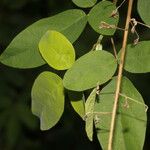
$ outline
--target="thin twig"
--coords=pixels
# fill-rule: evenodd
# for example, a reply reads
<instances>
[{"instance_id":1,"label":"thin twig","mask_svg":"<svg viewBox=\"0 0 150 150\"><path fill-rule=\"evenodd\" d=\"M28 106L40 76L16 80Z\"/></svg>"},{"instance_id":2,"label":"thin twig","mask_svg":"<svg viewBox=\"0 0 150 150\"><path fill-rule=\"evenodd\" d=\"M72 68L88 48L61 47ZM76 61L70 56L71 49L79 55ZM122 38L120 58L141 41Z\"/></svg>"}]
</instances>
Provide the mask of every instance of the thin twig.
<instances>
[{"instance_id":1,"label":"thin twig","mask_svg":"<svg viewBox=\"0 0 150 150\"><path fill-rule=\"evenodd\" d=\"M150 28L150 25L145 24L137 21L137 23L148 28Z\"/></svg>"},{"instance_id":2,"label":"thin twig","mask_svg":"<svg viewBox=\"0 0 150 150\"><path fill-rule=\"evenodd\" d=\"M126 0L123 0L120 5L116 8L117 10L123 5Z\"/></svg>"},{"instance_id":3,"label":"thin twig","mask_svg":"<svg viewBox=\"0 0 150 150\"><path fill-rule=\"evenodd\" d=\"M116 59L117 60L118 60L116 48L114 42L113 38L111 36L111 41L114 53L114 55Z\"/></svg>"},{"instance_id":4,"label":"thin twig","mask_svg":"<svg viewBox=\"0 0 150 150\"><path fill-rule=\"evenodd\" d=\"M118 9L123 5L126 0L123 0L119 6L114 10L113 11L111 15L111 17L115 17L114 18L118 17ZM115 0L112 2L116 5L117 4L117 0Z\"/></svg>"},{"instance_id":5,"label":"thin twig","mask_svg":"<svg viewBox=\"0 0 150 150\"><path fill-rule=\"evenodd\" d=\"M108 145L108 150L112 150L113 142L114 130L115 128L116 116L118 104L119 96L121 85L122 76L125 59L125 56L127 43L128 35L129 27L131 16L132 8L133 0L128 0L128 10L127 15L125 28L123 40L121 52L121 57L119 67L117 81L115 96L113 109L112 114L112 118L110 128L109 138Z\"/></svg>"},{"instance_id":6,"label":"thin twig","mask_svg":"<svg viewBox=\"0 0 150 150\"><path fill-rule=\"evenodd\" d=\"M137 45L139 41L140 38L138 32L137 33L136 28L137 24L135 24L131 22L130 22L132 26L131 33L135 33L136 35L136 39L134 41L134 45Z\"/></svg>"},{"instance_id":7,"label":"thin twig","mask_svg":"<svg viewBox=\"0 0 150 150\"><path fill-rule=\"evenodd\" d=\"M138 21L134 18L132 18L131 21L134 22L135 22L140 25L144 26L148 28L150 28L150 25L145 24Z\"/></svg>"}]
</instances>

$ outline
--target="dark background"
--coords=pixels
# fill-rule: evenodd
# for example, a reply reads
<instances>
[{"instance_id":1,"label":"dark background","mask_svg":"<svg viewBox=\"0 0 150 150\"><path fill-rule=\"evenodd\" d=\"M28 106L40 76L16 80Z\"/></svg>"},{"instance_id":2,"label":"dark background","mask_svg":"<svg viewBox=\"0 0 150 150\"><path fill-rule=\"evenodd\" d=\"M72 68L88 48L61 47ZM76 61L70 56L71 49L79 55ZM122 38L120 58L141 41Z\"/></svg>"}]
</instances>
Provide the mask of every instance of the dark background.
<instances>
[{"instance_id":1,"label":"dark background","mask_svg":"<svg viewBox=\"0 0 150 150\"><path fill-rule=\"evenodd\" d=\"M53 128L48 131L43 132L39 130L39 120L31 114L30 106L31 104L30 94L32 85L37 75L44 70L49 70L49 67L47 65L37 68L24 70L11 68L0 64L0 150L56 150L60 149L69 150L96 150L100 149L98 142L95 135L94 142L89 142L86 136L84 129L84 123L72 109L67 100L66 103L66 109L61 119L57 125ZM69 0L0 0L0 53L2 53L8 45L13 38L22 30L34 22L44 17L47 17L63 11L67 9L78 8ZM84 31L79 39L79 41L74 44L76 51L78 57L82 55L86 52L90 50L98 37L98 34L96 33L87 25L86 29ZM145 100L146 104L150 106L150 74L131 74L124 72L133 82L142 95ZM140 40L150 40L150 34L149 30L140 26L137 30L140 36ZM126 7L126 3L120 10L120 20L119 27L123 27L125 19L127 5ZM149 111L148 112L148 125L146 139L145 143L144 150L149 150L150 145L149 142L150 138ZM122 31L117 31L115 35L115 41L117 49L119 51L122 38ZM103 40L104 49L112 50L109 38L108 37ZM141 21L136 9L136 0L134 2L133 14L132 15L137 18L137 20ZM130 34L129 43L132 43L136 37ZM84 9L87 14L90 9Z\"/></svg>"}]
</instances>

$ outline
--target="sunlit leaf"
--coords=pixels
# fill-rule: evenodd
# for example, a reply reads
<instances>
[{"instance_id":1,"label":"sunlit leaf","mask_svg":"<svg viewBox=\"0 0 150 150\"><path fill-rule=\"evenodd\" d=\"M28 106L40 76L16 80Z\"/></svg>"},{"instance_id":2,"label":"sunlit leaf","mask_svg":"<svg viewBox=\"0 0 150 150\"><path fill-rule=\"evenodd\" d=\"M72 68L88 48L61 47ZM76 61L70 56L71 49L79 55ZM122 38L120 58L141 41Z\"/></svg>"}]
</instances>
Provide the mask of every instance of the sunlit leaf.
<instances>
[{"instance_id":1,"label":"sunlit leaf","mask_svg":"<svg viewBox=\"0 0 150 150\"><path fill-rule=\"evenodd\" d=\"M94 114L94 107L96 95L96 88L94 88L92 92L90 94L85 104L85 114L86 112L85 117L85 123L86 121L85 126L86 132L89 139L91 142L93 139L93 128Z\"/></svg>"},{"instance_id":2,"label":"sunlit leaf","mask_svg":"<svg viewBox=\"0 0 150 150\"><path fill-rule=\"evenodd\" d=\"M116 14L116 18L114 15L113 17L113 11L117 9L116 8L114 4L112 2L108 1L105 0L100 2L92 8L89 14L88 19L89 23L94 30L99 33L103 35L113 35L116 29L115 27L117 26L119 18ZM111 28L105 27L107 28L101 26L104 24L107 25ZM113 28L111 27L110 26L113 26L111 25L115 26Z\"/></svg>"},{"instance_id":3,"label":"sunlit leaf","mask_svg":"<svg viewBox=\"0 0 150 150\"><path fill-rule=\"evenodd\" d=\"M21 68L31 68L40 66L46 63L45 62L44 60L41 56L38 49L38 44L41 38L45 33L48 30L56 30L64 34L69 40L72 43L77 39L83 30L86 24L87 20L87 18L85 14L82 10L72 9L74 10L69 10L48 18L42 19L33 24L24 30L13 39L13 40L0 57L0 61L4 64L12 67Z\"/></svg>"},{"instance_id":4,"label":"sunlit leaf","mask_svg":"<svg viewBox=\"0 0 150 150\"><path fill-rule=\"evenodd\" d=\"M96 5L94 4L98 1L96 0L72 0L74 4L75 4L80 7L87 8L88 7L92 7L94 5Z\"/></svg>"},{"instance_id":5,"label":"sunlit leaf","mask_svg":"<svg viewBox=\"0 0 150 150\"><path fill-rule=\"evenodd\" d=\"M35 81L32 90L32 110L33 114L34 114L40 118L41 128L43 130L47 130L55 125L59 120L64 110L64 95L63 90L62 79L57 75L53 73L49 72L44 72L40 74Z\"/></svg>"},{"instance_id":6,"label":"sunlit leaf","mask_svg":"<svg viewBox=\"0 0 150 150\"><path fill-rule=\"evenodd\" d=\"M86 54L77 60L73 65L66 73L63 80L63 85L64 83L65 88L76 91L81 91L92 88L97 86L97 84L102 84L109 80L113 75L115 73L117 65L116 61L112 54L108 53L110 52L102 51L93 51Z\"/></svg>"},{"instance_id":7,"label":"sunlit leaf","mask_svg":"<svg viewBox=\"0 0 150 150\"><path fill-rule=\"evenodd\" d=\"M146 24L150 25L150 15L149 11L150 7L150 1L148 0L138 0L138 8L137 6L138 10L138 11L142 19Z\"/></svg>"},{"instance_id":8,"label":"sunlit leaf","mask_svg":"<svg viewBox=\"0 0 150 150\"><path fill-rule=\"evenodd\" d=\"M114 136L113 141L113 149L116 150L131 150L129 149L138 150L142 150L143 148L144 140L145 138L146 124L147 117L146 119L145 105L142 97L140 94L131 82L130 80L125 77L123 79L121 91L119 101L117 114L116 121ZM103 88L101 92L100 93L99 100L100 101L95 103L95 111L98 112L102 112L96 117L99 117L99 121L96 125L97 133L98 138L103 149L103 150L107 150L108 144L109 130L110 132L111 113L113 108L114 100L114 96L116 85L116 78L117 80L116 76L108 85Z\"/></svg>"},{"instance_id":9,"label":"sunlit leaf","mask_svg":"<svg viewBox=\"0 0 150 150\"><path fill-rule=\"evenodd\" d=\"M41 39L39 45L39 49L41 53L42 56L47 63L52 67L58 70L62 70L69 69L71 67L75 60L75 53L74 49L72 45L64 35L56 31L50 30L48 31L47 31Z\"/></svg>"}]
</instances>

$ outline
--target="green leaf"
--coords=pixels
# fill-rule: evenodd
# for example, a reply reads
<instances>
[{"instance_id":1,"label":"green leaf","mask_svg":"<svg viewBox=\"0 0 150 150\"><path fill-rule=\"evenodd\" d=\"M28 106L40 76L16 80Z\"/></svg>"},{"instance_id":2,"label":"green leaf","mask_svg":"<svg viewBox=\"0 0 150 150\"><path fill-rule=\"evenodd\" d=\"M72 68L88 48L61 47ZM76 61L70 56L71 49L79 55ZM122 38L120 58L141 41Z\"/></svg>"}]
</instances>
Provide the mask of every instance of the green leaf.
<instances>
[{"instance_id":1,"label":"green leaf","mask_svg":"<svg viewBox=\"0 0 150 150\"><path fill-rule=\"evenodd\" d=\"M97 1L98 0L72 0L74 4L80 7L85 8L91 7L95 5Z\"/></svg>"},{"instance_id":2,"label":"green leaf","mask_svg":"<svg viewBox=\"0 0 150 150\"><path fill-rule=\"evenodd\" d=\"M81 91L89 89L97 86L97 84L102 84L109 80L112 77L116 70L117 64L115 59L111 53L104 51L93 51L86 54L77 60L73 65L66 73L63 80L63 85L64 83L65 88L76 91Z\"/></svg>"},{"instance_id":3,"label":"green leaf","mask_svg":"<svg viewBox=\"0 0 150 150\"><path fill-rule=\"evenodd\" d=\"M147 117L146 119L145 105L142 97L140 94L131 82L130 80L125 77L124 77L122 81L121 94L126 96L120 96L118 105L118 109L116 119L116 123L113 141L113 149L116 150L142 150L143 148L144 141L146 128L146 123ZM103 149L103 150L107 150L108 144L108 140L110 128L111 116L113 114L109 114L112 112L114 101L114 96L116 85L116 78L117 80L116 76L108 85L104 87L100 93L99 99L100 99L98 103L95 103L95 111L100 113L99 117L98 115L100 122L96 124L97 131L97 135ZM131 98L131 99L127 98L127 96ZM108 113L107 112L109 113L104 115L104 113Z\"/></svg>"},{"instance_id":4,"label":"green leaf","mask_svg":"<svg viewBox=\"0 0 150 150\"><path fill-rule=\"evenodd\" d=\"M83 93L82 92L78 92L68 91L68 96L70 101L73 108L82 119L84 119L85 113L84 100Z\"/></svg>"},{"instance_id":5,"label":"green leaf","mask_svg":"<svg viewBox=\"0 0 150 150\"><path fill-rule=\"evenodd\" d=\"M94 114L94 107L96 95L96 88L94 88L90 94L85 104L85 114L86 112L85 116L86 114L85 121L86 121L85 126L86 132L89 139L91 142L93 139L93 128Z\"/></svg>"},{"instance_id":6,"label":"green leaf","mask_svg":"<svg viewBox=\"0 0 150 150\"><path fill-rule=\"evenodd\" d=\"M62 70L69 69L71 67L75 60L75 51L72 45L64 35L56 31L48 30L41 39L39 45L39 49L42 56L47 63L52 67L58 70Z\"/></svg>"},{"instance_id":7,"label":"green leaf","mask_svg":"<svg viewBox=\"0 0 150 150\"><path fill-rule=\"evenodd\" d=\"M142 19L146 24L150 25L150 13L148 13L150 8L150 1L148 0L138 0L138 8L137 6L138 10L138 11Z\"/></svg>"},{"instance_id":8,"label":"green leaf","mask_svg":"<svg viewBox=\"0 0 150 150\"><path fill-rule=\"evenodd\" d=\"M114 4L112 2L108 1L102 1L100 2L92 8L88 16L88 19L89 23L94 30L99 33L103 35L113 35L116 29L112 29L100 28L101 23L104 22L107 24L117 26L119 18L118 16L116 17L111 17L112 14L115 9L116 11L116 8Z\"/></svg>"},{"instance_id":9,"label":"green leaf","mask_svg":"<svg viewBox=\"0 0 150 150\"><path fill-rule=\"evenodd\" d=\"M83 30L86 24L87 20L87 18L85 14L82 10L72 9L74 10L69 10L48 18L42 19L33 24L24 30L13 39L13 40L0 57L0 61L4 64L12 67L21 68L32 68L40 66L44 64L45 64L45 62L41 56L38 49L38 44L41 38L45 33L48 30L56 30L60 32L66 36L70 41L72 43L77 39Z\"/></svg>"},{"instance_id":10,"label":"green leaf","mask_svg":"<svg viewBox=\"0 0 150 150\"><path fill-rule=\"evenodd\" d=\"M57 75L53 73L49 72L44 72L40 74L35 81L32 90L32 110L33 114L39 117L40 119L41 126L41 130L48 130L48 129L53 127L59 120L64 110L64 95L63 90L62 79Z\"/></svg>"},{"instance_id":11,"label":"green leaf","mask_svg":"<svg viewBox=\"0 0 150 150\"><path fill-rule=\"evenodd\" d=\"M125 64L124 69L127 71L134 73L143 73L150 72L150 41L144 41L140 42L136 45L135 46L131 44L128 45L127 48Z\"/></svg>"}]
</instances>

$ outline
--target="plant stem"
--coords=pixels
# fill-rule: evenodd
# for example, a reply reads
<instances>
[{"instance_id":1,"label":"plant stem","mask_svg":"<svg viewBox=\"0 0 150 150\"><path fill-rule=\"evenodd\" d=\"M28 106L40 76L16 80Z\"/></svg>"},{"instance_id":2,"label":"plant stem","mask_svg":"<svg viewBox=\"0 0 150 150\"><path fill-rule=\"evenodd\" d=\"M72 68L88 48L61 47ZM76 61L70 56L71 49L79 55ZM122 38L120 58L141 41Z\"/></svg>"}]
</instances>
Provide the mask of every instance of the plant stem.
<instances>
[{"instance_id":1,"label":"plant stem","mask_svg":"<svg viewBox=\"0 0 150 150\"><path fill-rule=\"evenodd\" d=\"M123 69L125 60L125 56L127 43L128 35L129 27L131 16L133 1L134 0L128 0L128 10L127 15L125 28L126 30L124 32L123 41L121 51L121 55L119 67L117 81L115 96L113 109L112 114L112 118L110 127L110 131L108 145L108 150L112 150L113 144L113 140L115 125L117 109L119 97L120 90L121 88L121 84Z\"/></svg>"},{"instance_id":2,"label":"plant stem","mask_svg":"<svg viewBox=\"0 0 150 150\"><path fill-rule=\"evenodd\" d=\"M118 60L117 52L113 38L111 38L111 41L114 53L114 56L118 62Z\"/></svg>"},{"instance_id":3,"label":"plant stem","mask_svg":"<svg viewBox=\"0 0 150 150\"><path fill-rule=\"evenodd\" d=\"M145 24L138 21L137 22L137 23L148 28L150 28L150 25Z\"/></svg>"}]
</instances>

